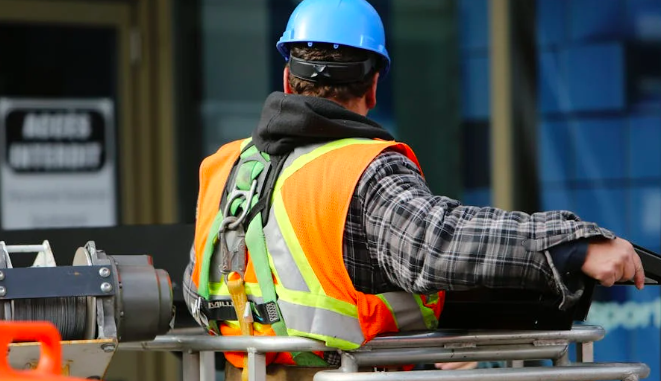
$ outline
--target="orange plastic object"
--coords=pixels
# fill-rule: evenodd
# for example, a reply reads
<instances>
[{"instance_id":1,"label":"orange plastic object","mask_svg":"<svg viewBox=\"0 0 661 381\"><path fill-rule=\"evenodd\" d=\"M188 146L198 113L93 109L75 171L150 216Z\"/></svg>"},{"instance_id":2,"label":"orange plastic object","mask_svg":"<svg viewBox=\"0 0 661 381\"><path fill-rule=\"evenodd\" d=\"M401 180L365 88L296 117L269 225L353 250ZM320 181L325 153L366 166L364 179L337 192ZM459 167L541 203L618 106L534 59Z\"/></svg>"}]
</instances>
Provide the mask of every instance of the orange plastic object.
<instances>
[{"instance_id":1,"label":"orange plastic object","mask_svg":"<svg viewBox=\"0 0 661 381\"><path fill-rule=\"evenodd\" d=\"M0 380L5 381L85 381L80 379L65 377L61 375L62 357L60 343L61 337L56 327L51 322L16 322L0 321ZM41 342L41 356L35 370L16 370L11 367L8 361L9 345L16 341Z\"/></svg>"}]
</instances>

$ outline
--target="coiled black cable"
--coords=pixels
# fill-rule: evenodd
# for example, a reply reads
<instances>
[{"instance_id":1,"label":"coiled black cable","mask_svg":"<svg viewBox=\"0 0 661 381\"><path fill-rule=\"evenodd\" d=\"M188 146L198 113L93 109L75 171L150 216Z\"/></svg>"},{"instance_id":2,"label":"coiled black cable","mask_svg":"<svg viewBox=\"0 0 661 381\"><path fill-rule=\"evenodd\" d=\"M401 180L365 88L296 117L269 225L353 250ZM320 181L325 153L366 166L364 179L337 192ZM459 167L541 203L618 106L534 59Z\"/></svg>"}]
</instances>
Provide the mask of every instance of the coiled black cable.
<instances>
[{"instance_id":1,"label":"coiled black cable","mask_svg":"<svg viewBox=\"0 0 661 381\"><path fill-rule=\"evenodd\" d=\"M58 329L63 340L81 340L85 338L85 331L87 319L87 297L58 297L56 298L24 299L18 299L13 301L14 305L12 321L48 321L53 323Z\"/></svg>"}]
</instances>

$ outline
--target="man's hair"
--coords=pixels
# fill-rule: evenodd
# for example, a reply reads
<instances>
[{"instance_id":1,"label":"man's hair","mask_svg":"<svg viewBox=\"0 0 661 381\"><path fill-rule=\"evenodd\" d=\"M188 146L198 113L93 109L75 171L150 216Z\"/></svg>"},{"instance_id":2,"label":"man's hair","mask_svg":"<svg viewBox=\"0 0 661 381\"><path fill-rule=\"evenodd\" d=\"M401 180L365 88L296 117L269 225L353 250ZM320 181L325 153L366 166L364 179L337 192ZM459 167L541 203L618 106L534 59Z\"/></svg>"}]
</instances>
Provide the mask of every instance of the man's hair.
<instances>
[{"instance_id":1,"label":"man's hair","mask_svg":"<svg viewBox=\"0 0 661 381\"><path fill-rule=\"evenodd\" d=\"M316 83L295 77L290 72L288 81L293 93L303 95L334 99L340 102L348 102L364 96L373 84L374 73L380 69L376 67L362 81L353 83L336 85L330 84ZM376 54L369 51L340 45L336 50L332 44L320 43L315 43L311 48L305 43L296 43L291 46L291 55L298 58L308 61L349 62L358 62L367 60L372 56L376 56L374 61L381 63L381 59Z\"/></svg>"}]
</instances>

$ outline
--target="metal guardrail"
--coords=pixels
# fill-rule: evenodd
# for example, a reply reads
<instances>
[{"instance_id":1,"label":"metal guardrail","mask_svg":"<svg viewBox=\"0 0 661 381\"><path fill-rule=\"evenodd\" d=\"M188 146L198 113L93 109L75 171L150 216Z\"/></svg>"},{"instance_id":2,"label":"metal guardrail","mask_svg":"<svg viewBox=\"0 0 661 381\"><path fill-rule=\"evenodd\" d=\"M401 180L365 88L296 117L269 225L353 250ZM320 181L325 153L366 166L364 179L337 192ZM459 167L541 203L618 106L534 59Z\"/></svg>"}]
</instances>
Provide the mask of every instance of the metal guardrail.
<instances>
[{"instance_id":1,"label":"metal guardrail","mask_svg":"<svg viewBox=\"0 0 661 381\"><path fill-rule=\"evenodd\" d=\"M377 337L357 350L342 353L340 369L319 371L314 379L319 381L334 380L406 380L414 381L451 379L464 381L479 380L499 381L504 380L522 381L553 380L620 380L633 381L649 376L649 368L643 363L619 363L585 364L593 361L593 342L600 340L606 335L602 327L579 325L568 331L442 331L400 334L392 336ZM239 351L248 352L249 380L254 381L264 381L266 377L265 353L272 352L312 351L337 351L316 340L297 337L214 337L206 335L203 330L174 331L149 342L121 343L118 350L158 351L183 351L184 381L211 381L215 379L213 351ZM512 363L512 368L449 371L443 370L397 372L359 372L360 367L458 361L505 361ZM553 367L521 368L524 360L546 360L553 360ZM577 343L576 364L571 364L568 351L570 343Z\"/></svg>"},{"instance_id":2,"label":"metal guardrail","mask_svg":"<svg viewBox=\"0 0 661 381\"><path fill-rule=\"evenodd\" d=\"M314 377L314 381L390 381L395 380L418 381L436 381L441 380L464 381L534 381L543 380L566 381L586 381L611 380L636 381L649 375L649 369L645 364L607 363L600 364L599 363L575 365L556 367L517 368L461 370L443 370L403 372L382 372L344 373L340 371L320 371Z\"/></svg>"}]
</instances>

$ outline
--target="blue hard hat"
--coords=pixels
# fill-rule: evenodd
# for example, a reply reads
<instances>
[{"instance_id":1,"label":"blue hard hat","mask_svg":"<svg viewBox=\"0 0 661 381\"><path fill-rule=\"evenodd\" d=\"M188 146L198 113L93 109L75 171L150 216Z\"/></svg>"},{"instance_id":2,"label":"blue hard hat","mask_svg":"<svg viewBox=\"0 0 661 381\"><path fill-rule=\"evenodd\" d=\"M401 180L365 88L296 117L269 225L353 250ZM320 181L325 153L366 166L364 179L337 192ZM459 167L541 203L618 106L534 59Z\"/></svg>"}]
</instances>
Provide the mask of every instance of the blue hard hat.
<instances>
[{"instance_id":1,"label":"blue hard hat","mask_svg":"<svg viewBox=\"0 0 661 381\"><path fill-rule=\"evenodd\" d=\"M390 59L385 44L385 33L382 21L376 10L365 0L304 0L296 8L290 17L285 31L276 46L279 52L284 56L285 60L289 60L289 43L305 42L337 44L371 51L383 57L385 64L381 71L382 77L388 74L390 63Z\"/></svg>"}]
</instances>

